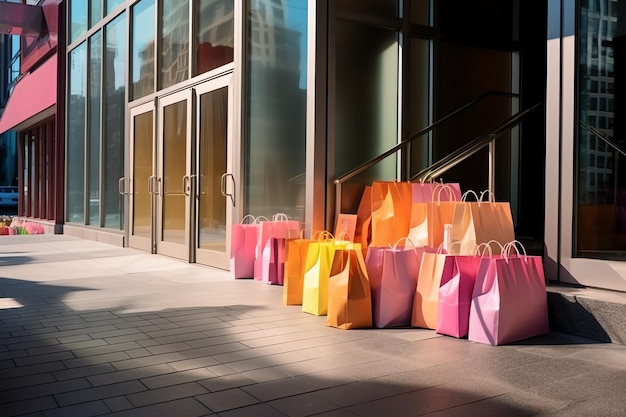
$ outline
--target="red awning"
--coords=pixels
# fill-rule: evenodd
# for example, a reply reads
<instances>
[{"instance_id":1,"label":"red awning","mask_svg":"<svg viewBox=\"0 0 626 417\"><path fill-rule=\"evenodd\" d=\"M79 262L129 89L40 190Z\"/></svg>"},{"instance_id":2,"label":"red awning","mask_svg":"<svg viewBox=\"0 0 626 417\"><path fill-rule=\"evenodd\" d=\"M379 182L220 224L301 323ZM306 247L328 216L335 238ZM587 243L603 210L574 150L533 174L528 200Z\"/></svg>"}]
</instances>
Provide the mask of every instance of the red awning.
<instances>
[{"instance_id":1,"label":"red awning","mask_svg":"<svg viewBox=\"0 0 626 417\"><path fill-rule=\"evenodd\" d=\"M20 130L15 128L22 124L30 119L35 123L54 114L57 92L57 57L53 56L33 72L25 75L19 80L10 96L5 108L4 112L0 118L0 134L10 130Z\"/></svg>"}]
</instances>

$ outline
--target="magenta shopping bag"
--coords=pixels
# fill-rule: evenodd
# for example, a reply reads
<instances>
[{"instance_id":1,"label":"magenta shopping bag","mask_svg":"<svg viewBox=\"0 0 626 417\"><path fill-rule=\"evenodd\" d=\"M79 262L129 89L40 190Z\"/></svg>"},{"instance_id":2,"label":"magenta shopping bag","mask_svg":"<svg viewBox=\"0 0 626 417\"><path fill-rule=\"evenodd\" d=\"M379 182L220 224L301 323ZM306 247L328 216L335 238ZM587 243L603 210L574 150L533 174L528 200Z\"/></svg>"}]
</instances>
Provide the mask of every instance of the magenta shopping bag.
<instances>
[{"instance_id":1,"label":"magenta shopping bag","mask_svg":"<svg viewBox=\"0 0 626 417\"><path fill-rule=\"evenodd\" d=\"M263 281L264 274L269 275L270 262L271 256L268 254L272 251L273 244L270 240L270 238L282 239L282 247L278 249L282 250L284 259L284 246L286 239L295 238L299 236L300 232L300 225L298 220L289 220L287 216L281 212L273 216L272 220L268 221L260 221L260 227L259 234L255 251L256 254L254 266L254 279Z\"/></svg>"},{"instance_id":2,"label":"magenta shopping bag","mask_svg":"<svg viewBox=\"0 0 626 417\"><path fill-rule=\"evenodd\" d=\"M263 217L257 218L251 215L246 215L239 224L232 224L231 235L230 268L232 274L235 279L248 278L253 278L254 274L254 263L256 255L256 247L258 240L260 226L259 221L263 219L268 220Z\"/></svg>"},{"instance_id":3,"label":"magenta shopping bag","mask_svg":"<svg viewBox=\"0 0 626 417\"><path fill-rule=\"evenodd\" d=\"M438 305L436 326L435 330L438 333L460 338L467 336L469 325L469 318L471 302L477 275L482 256L471 256L449 255L445 257L443 272L440 283L438 298Z\"/></svg>"},{"instance_id":4,"label":"magenta shopping bag","mask_svg":"<svg viewBox=\"0 0 626 417\"><path fill-rule=\"evenodd\" d=\"M263 250L262 259L262 281L268 284L283 285L284 281L286 244L287 239L271 237L268 240L266 245Z\"/></svg>"},{"instance_id":5,"label":"magenta shopping bag","mask_svg":"<svg viewBox=\"0 0 626 417\"><path fill-rule=\"evenodd\" d=\"M547 333L549 328L545 279L541 256L529 256L515 252L510 256L511 251L516 250L516 240L506 245L502 255L483 259L478 272L470 310L468 340L493 345L498 345L512 342Z\"/></svg>"},{"instance_id":6,"label":"magenta shopping bag","mask_svg":"<svg viewBox=\"0 0 626 417\"><path fill-rule=\"evenodd\" d=\"M417 284L417 278L423 253L432 248L416 247L411 245L401 246L395 245L391 247L369 247L365 261L370 281L372 300L373 326L379 328L410 325L415 291Z\"/></svg>"}]
</instances>

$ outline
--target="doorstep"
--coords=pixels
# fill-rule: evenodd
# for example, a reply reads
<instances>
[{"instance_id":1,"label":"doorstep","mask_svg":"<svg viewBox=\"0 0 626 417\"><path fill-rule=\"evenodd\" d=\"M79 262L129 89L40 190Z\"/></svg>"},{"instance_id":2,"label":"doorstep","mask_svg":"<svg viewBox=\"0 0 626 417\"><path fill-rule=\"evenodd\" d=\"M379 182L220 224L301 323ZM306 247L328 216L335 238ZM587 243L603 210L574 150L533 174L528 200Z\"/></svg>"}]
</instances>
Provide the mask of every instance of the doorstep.
<instances>
[{"instance_id":1,"label":"doorstep","mask_svg":"<svg viewBox=\"0 0 626 417\"><path fill-rule=\"evenodd\" d=\"M626 293L592 288L575 287L549 283L547 287L550 330L585 337L604 342L626 345Z\"/></svg>"}]
</instances>

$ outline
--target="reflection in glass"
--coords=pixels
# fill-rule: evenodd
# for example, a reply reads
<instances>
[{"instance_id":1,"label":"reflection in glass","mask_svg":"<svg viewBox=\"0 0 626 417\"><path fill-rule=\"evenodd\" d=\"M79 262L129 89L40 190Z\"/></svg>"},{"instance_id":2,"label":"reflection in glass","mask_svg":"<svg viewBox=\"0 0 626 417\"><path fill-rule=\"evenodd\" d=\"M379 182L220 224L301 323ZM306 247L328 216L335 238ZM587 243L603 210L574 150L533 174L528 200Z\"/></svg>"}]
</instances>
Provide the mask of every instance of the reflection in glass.
<instances>
[{"instance_id":1,"label":"reflection in glass","mask_svg":"<svg viewBox=\"0 0 626 417\"><path fill-rule=\"evenodd\" d=\"M68 82L69 88L68 106L67 153L67 222L84 223L85 200L84 187L85 177L84 173L85 163L85 116L87 85L87 44L83 43L71 51L69 59L69 78Z\"/></svg>"},{"instance_id":2,"label":"reflection in glass","mask_svg":"<svg viewBox=\"0 0 626 417\"><path fill-rule=\"evenodd\" d=\"M166 88L189 78L189 0L162 0L162 12L161 27L162 33L159 34L160 48L161 47L159 64L160 68L160 88Z\"/></svg>"},{"instance_id":3,"label":"reflection in glass","mask_svg":"<svg viewBox=\"0 0 626 417\"><path fill-rule=\"evenodd\" d=\"M135 5L132 9L132 17L133 21L132 34L132 95L131 99L137 99L154 92L155 46L155 0L142 0Z\"/></svg>"},{"instance_id":4,"label":"reflection in glass","mask_svg":"<svg viewBox=\"0 0 626 417\"><path fill-rule=\"evenodd\" d=\"M88 185L87 195L89 196L88 215L90 225L99 226L100 192L100 136L101 80L102 50L102 32L98 32L89 38L89 61L90 73L89 80L90 84L89 93L89 123L88 156L88 177L87 181Z\"/></svg>"},{"instance_id":5,"label":"reflection in glass","mask_svg":"<svg viewBox=\"0 0 626 417\"><path fill-rule=\"evenodd\" d=\"M106 49L104 53L104 75L105 97L104 117L105 125L103 143L103 183L104 227L121 230L123 226L123 198L118 189L119 179L124 176L124 143L126 70L126 26L125 15L122 13L105 27L105 41Z\"/></svg>"},{"instance_id":6,"label":"reflection in glass","mask_svg":"<svg viewBox=\"0 0 626 417\"><path fill-rule=\"evenodd\" d=\"M99 22L102 18L102 1L104 0L93 0L89 2L91 9L90 7L89 27L91 28L92 27Z\"/></svg>"},{"instance_id":7,"label":"reflection in glass","mask_svg":"<svg viewBox=\"0 0 626 417\"><path fill-rule=\"evenodd\" d=\"M626 62L626 33L623 29L626 9L617 6L617 2L609 0L590 1L582 0L580 6L579 66L578 100L579 104L579 121L577 152L577 194L576 251L578 256L610 258L626 249L626 171L619 168L625 164L626 139L624 134L626 130L626 107L622 104L626 96L626 89L622 86L626 72L623 67Z\"/></svg>"},{"instance_id":8,"label":"reflection in glass","mask_svg":"<svg viewBox=\"0 0 626 417\"><path fill-rule=\"evenodd\" d=\"M396 31L354 22L337 20L336 56L343 59L337 59L336 69L335 138L335 171L338 176L393 147L397 142L398 134L397 125L398 103L398 36ZM375 179L382 180L396 178L396 157L390 157L365 172L359 180L368 183Z\"/></svg>"},{"instance_id":9,"label":"reflection in glass","mask_svg":"<svg viewBox=\"0 0 626 417\"><path fill-rule=\"evenodd\" d=\"M226 252L226 207L224 199L220 194L220 185L221 175L227 171L227 127L228 105L228 91L226 87L200 96L199 167L198 185L199 191L198 226L198 247L222 252Z\"/></svg>"},{"instance_id":10,"label":"reflection in glass","mask_svg":"<svg viewBox=\"0 0 626 417\"><path fill-rule=\"evenodd\" d=\"M195 30L196 61L193 75L197 75L206 72L233 61L234 29L233 25L234 19L234 7L233 0L195 0L195 7L197 19Z\"/></svg>"},{"instance_id":11,"label":"reflection in glass","mask_svg":"<svg viewBox=\"0 0 626 417\"><path fill-rule=\"evenodd\" d=\"M87 1L72 1L69 3L70 9L70 43L74 41L81 35L87 31L88 16L87 13Z\"/></svg>"},{"instance_id":12,"label":"reflection in glass","mask_svg":"<svg viewBox=\"0 0 626 417\"><path fill-rule=\"evenodd\" d=\"M187 101L182 101L163 108L163 141L162 206L162 233L161 240L179 244L185 244L185 228L186 198L183 186L183 179L186 174L187 114Z\"/></svg>"},{"instance_id":13,"label":"reflection in glass","mask_svg":"<svg viewBox=\"0 0 626 417\"><path fill-rule=\"evenodd\" d=\"M408 118L409 128L409 136L412 136L426 127L430 122L429 118L430 100L431 93L430 88L430 39L411 38L410 56L411 62L409 106L411 113ZM410 174L413 175L423 168L429 165L429 152L430 146L429 136L425 136L413 142L411 146L411 166L414 171Z\"/></svg>"},{"instance_id":14,"label":"reflection in glass","mask_svg":"<svg viewBox=\"0 0 626 417\"><path fill-rule=\"evenodd\" d=\"M248 0L246 8L249 12L247 25L250 29L247 54L248 59L247 88L249 92L246 112L245 167L246 176L243 188L246 192L244 214L252 213L269 217L278 212L286 213L290 218L304 220L306 81L307 0L289 0L273 4Z\"/></svg>"},{"instance_id":15,"label":"reflection in glass","mask_svg":"<svg viewBox=\"0 0 626 417\"><path fill-rule=\"evenodd\" d=\"M106 0L106 7L107 15L112 12L115 8L124 2L124 0ZM100 0L95 0L98 1Z\"/></svg>"},{"instance_id":16,"label":"reflection in glass","mask_svg":"<svg viewBox=\"0 0 626 417\"><path fill-rule=\"evenodd\" d=\"M130 232L135 236L147 238L151 238L152 199L149 190L149 181L152 174L153 117L153 112L151 111L134 117L133 142L133 178L132 176L133 192L132 220L133 230Z\"/></svg>"}]
</instances>

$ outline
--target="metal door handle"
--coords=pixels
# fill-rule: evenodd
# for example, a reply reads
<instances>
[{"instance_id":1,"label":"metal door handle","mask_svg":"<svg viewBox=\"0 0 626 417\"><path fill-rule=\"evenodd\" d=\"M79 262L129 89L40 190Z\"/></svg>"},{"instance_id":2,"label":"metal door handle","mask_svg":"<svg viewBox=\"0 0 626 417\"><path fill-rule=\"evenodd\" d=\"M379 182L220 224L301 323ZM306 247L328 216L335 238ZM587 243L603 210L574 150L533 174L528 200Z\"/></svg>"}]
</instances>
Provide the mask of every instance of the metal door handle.
<instances>
[{"instance_id":1,"label":"metal door handle","mask_svg":"<svg viewBox=\"0 0 626 417\"><path fill-rule=\"evenodd\" d=\"M224 173L221 177L221 194L225 197L230 197L230 198L232 202L233 206L236 206L235 201L235 180L233 174L229 173ZM233 193L228 193L227 191L226 180L229 176L230 177L232 181Z\"/></svg>"},{"instance_id":2,"label":"metal door handle","mask_svg":"<svg viewBox=\"0 0 626 417\"><path fill-rule=\"evenodd\" d=\"M185 196L189 196L190 194L190 178L188 175L184 175L182 179L182 189L183 193Z\"/></svg>"},{"instance_id":3,"label":"metal door handle","mask_svg":"<svg viewBox=\"0 0 626 417\"><path fill-rule=\"evenodd\" d=\"M121 177L119 180L118 185L118 190L119 194L124 195L128 195L129 193L129 189L130 188L125 185L130 183L130 179L125 177Z\"/></svg>"},{"instance_id":4,"label":"metal door handle","mask_svg":"<svg viewBox=\"0 0 626 417\"><path fill-rule=\"evenodd\" d=\"M148 178L148 192L152 195L156 195L160 192L157 190L155 192L155 184L158 184L158 177L153 175Z\"/></svg>"}]
</instances>

